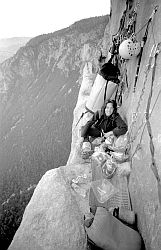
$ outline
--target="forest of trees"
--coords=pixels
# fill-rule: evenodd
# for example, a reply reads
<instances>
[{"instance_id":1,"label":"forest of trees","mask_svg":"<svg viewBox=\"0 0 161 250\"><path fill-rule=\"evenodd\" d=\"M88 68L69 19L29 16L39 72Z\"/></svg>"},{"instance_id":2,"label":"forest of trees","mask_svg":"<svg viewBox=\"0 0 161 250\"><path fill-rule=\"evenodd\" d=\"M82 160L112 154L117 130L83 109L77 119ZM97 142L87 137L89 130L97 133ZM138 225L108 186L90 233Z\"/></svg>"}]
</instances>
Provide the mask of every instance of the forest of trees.
<instances>
[{"instance_id":1,"label":"forest of trees","mask_svg":"<svg viewBox=\"0 0 161 250\"><path fill-rule=\"evenodd\" d=\"M35 188L35 186L31 186L31 187L24 191L22 191L16 194L14 194L5 202L0 206L0 242L1 250L7 250L21 222L23 215L25 209L30 200Z\"/></svg>"},{"instance_id":2,"label":"forest of trees","mask_svg":"<svg viewBox=\"0 0 161 250\"><path fill-rule=\"evenodd\" d=\"M103 16L80 20L69 27L49 34L41 35L30 40L27 45L19 49L15 56L8 59L6 63L0 65L0 75L3 75L3 81L10 88L7 92L7 97L1 106L0 113L1 120L0 133L0 227L0 242L3 247L1 250L7 250L21 222L25 208L30 200L35 187L42 177L47 171L65 165L69 156L72 136L72 131L73 111L76 104L79 90L78 80L80 76L81 58L81 50L86 42L97 44L103 35L105 27L108 22L108 16ZM62 39L64 43L60 46ZM50 42L47 40L53 37ZM29 189L30 185L34 187Z\"/></svg>"}]
</instances>

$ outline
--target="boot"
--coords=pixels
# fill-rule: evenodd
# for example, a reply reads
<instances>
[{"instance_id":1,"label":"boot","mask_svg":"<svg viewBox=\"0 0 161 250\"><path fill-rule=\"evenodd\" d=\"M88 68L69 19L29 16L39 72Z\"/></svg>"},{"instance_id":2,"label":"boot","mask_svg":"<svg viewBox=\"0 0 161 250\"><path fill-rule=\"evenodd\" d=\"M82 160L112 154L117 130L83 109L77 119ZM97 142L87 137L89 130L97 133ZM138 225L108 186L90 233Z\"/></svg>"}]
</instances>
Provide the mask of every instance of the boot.
<instances>
[{"instance_id":1,"label":"boot","mask_svg":"<svg viewBox=\"0 0 161 250\"><path fill-rule=\"evenodd\" d=\"M83 159L87 159L93 154L93 150L91 149L91 145L89 141L85 141L84 143L83 141L82 148L82 153L81 151L82 157Z\"/></svg>"}]
</instances>

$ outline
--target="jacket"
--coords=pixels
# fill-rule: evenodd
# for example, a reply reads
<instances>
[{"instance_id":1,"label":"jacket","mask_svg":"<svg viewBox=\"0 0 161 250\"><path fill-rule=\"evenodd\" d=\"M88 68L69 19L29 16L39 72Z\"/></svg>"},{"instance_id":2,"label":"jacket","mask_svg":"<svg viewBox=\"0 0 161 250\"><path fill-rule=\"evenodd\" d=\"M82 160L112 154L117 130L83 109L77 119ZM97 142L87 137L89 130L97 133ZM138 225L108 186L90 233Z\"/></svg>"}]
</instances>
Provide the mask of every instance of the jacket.
<instances>
[{"instance_id":1,"label":"jacket","mask_svg":"<svg viewBox=\"0 0 161 250\"><path fill-rule=\"evenodd\" d=\"M112 113L108 118L105 113L100 115L98 110L93 116L86 124L83 128L82 134L85 134L88 129L92 126L96 127L97 128L101 131L103 130L104 133L106 133L110 131L113 131L114 136L118 137L121 135L125 134L127 131L127 127L126 123L122 120L121 116L117 113Z\"/></svg>"}]
</instances>

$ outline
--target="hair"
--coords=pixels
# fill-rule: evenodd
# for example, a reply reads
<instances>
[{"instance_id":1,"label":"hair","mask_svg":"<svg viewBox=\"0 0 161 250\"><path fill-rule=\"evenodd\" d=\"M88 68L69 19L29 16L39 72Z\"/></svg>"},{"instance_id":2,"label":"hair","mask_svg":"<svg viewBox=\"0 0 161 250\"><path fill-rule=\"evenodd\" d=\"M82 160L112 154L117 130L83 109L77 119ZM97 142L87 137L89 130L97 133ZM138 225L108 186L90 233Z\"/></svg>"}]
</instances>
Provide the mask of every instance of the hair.
<instances>
[{"instance_id":1,"label":"hair","mask_svg":"<svg viewBox=\"0 0 161 250\"><path fill-rule=\"evenodd\" d=\"M106 101L102 107L101 112L102 115L106 114L105 113L105 109L108 103L112 103L113 107L114 111L113 109L113 114L116 113L117 113L117 102L114 100L110 100Z\"/></svg>"},{"instance_id":2,"label":"hair","mask_svg":"<svg viewBox=\"0 0 161 250\"><path fill-rule=\"evenodd\" d=\"M114 100L108 100L105 105L105 107L106 107L108 103L112 103L114 111L113 110L113 114L115 112L117 112L117 102Z\"/></svg>"}]
</instances>

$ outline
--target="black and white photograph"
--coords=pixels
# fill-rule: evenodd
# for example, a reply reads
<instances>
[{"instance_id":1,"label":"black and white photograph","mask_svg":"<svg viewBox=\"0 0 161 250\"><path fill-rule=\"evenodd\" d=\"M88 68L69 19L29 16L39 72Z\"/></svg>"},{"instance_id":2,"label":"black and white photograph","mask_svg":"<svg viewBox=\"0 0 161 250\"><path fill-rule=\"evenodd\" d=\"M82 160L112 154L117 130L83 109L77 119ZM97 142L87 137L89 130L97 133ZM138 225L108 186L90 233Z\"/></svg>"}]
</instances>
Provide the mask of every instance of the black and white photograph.
<instances>
[{"instance_id":1,"label":"black and white photograph","mask_svg":"<svg viewBox=\"0 0 161 250\"><path fill-rule=\"evenodd\" d=\"M5 0L1 0L0 20L0 250L161 250L161 69L161 0L155 0Z\"/></svg>"}]
</instances>

